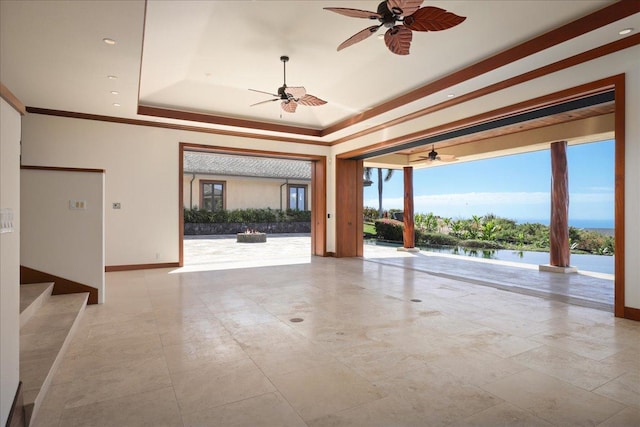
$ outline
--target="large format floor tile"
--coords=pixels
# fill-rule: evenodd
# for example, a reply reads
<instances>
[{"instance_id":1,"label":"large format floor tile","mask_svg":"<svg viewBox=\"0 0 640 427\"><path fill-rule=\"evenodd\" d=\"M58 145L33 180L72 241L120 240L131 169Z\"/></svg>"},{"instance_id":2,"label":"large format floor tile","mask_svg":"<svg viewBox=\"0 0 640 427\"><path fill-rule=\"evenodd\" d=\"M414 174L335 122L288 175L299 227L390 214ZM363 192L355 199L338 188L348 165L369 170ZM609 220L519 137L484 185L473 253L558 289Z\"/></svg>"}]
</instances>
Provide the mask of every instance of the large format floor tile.
<instances>
[{"instance_id":1,"label":"large format floor tile","mask_svg":"<svg viewBox=\"0 0 640 427\"><path fill-rule=\"evenodd\" d=\"M294 263L252 268L223 262L184 268L107 273L107 303L89 308L53 380L53 385L36 421L36 427L63 426L319 427L336 426L615 426L640 426L639 377L640 323L613 318L612 313L432 275L399 262L379 263L370 259L300 258ZM46 355L40 353L40 341L31 340L33 362ZM405 257L391 248L388 257ZM421 257L433 263L434 257Z\"/></svg>"}]
</instances>

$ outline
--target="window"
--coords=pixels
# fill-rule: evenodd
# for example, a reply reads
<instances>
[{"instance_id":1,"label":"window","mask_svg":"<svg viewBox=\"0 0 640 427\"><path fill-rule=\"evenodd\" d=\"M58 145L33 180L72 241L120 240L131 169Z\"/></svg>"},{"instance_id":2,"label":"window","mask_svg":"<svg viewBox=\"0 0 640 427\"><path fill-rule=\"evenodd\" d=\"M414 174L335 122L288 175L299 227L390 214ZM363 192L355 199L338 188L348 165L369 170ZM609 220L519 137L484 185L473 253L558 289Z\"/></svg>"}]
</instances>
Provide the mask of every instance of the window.
<instances>
[{"instance_id":1,"label":"window","mask_svg":"<svg viewBox=\"0 0 640 427\"><path fill-rule=\"evenodd\" d=\"M200 182L200 207L209 211L215 212L225 209L225 191L224 193L225 183L220 181L208 181L204 180Z\"/></svg>"},{"instance_id":2,"label":"window","mask_svg":"<svg viewBox=\"0 0 640 427\"><path fill-rule=\"evenodd\" d=\"M288 188L289 195L288 200L288 208L294 210L306 210L306 203L307 185L289 185Z\"/></svg>"}]
</instances>

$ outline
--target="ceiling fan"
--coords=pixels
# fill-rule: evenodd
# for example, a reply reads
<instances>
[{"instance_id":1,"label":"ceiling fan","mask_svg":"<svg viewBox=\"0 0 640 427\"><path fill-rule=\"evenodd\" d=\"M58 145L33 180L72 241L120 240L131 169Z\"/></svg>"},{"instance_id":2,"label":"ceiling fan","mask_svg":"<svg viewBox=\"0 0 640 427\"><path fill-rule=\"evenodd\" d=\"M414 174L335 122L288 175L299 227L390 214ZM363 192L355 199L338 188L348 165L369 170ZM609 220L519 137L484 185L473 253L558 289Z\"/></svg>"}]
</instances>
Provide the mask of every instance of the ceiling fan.
<instances>
[{"instance_id":1,"label":"ceiling fan","mask_svg":"<svg viewBox=\"0 0 640 427\"><path fill-rule=\"evenodd\" d=\"M391 52L400 55L408 55L412 38L412 31L439 31L451 28L463 22L466 18L440 8L430 6L420 7L424 0L385 0L378 5L377 12L373 12L356 9L327 7L323 9L351 17L379 20L380 24L371 26L357 33L338 46L338 51L350 46L367 38L376 32L383 26L388 28L384 36L385 43Z\"/></svg>"},{"instance_id":2,"label":"ceiling fan","mask_svg":"<svg viewBox=\"0 0 640 427\"><path fill-rule=\"evenodd\" d=\"M459 160L453 155L442 154L438 154L435 150L435 146L432 146L432 149L427 156L421 156L417 159L411 161L413 162L417 162L425 160L432 161L451 162Z\"/></svg>"},{"instance_id":3,"label":"ceiling fan","mask_svg":"<svg viewBox=\"0 0 640 427\"><path fill-rule=\"evenodd\" d=\"M288 87L286 84L286 64L289 60L289 56L281 56L280 59L283 63L283 71L284 77L282 86L277 89L277 94L253 89L248 89L252 91L272 95L275 99L270 99L250 105L253 106L275 101L281 101L281 107L285 112L294 113L296 110L298 105L315 106L326 104L326 101L306 93L306 89L303 87Z\"/></svg>"}]
</instances>

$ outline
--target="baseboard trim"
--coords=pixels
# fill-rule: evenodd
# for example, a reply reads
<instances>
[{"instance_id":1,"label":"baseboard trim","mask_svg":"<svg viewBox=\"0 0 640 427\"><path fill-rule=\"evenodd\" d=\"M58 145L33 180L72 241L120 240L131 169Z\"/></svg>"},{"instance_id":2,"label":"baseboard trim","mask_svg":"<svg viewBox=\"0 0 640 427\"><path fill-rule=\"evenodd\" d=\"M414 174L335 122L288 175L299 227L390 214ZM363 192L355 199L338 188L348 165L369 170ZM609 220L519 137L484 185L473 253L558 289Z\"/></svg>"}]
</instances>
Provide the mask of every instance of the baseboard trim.
<instances>
[{"instance_id":1,"label":"baseboard trim","mask_svg":"<svg viewBox=\"0 0 640 427\"><path fill-rule=\"evenodd\" d=\"M7 420L6 427L26 427L24 412L24 405L22 385L22 381L20 381L18 385L17 389Z\"/></svg>"},{"instance_id":2,"label":"baseboard trim","mask_svg":"<svg viewBox=\"0 0 640 427\"><path fill-rule=\"evenodd\" d=\"M326 252L326 257L336 257L336 256L335 252Z\"/></svg>"},{"instance_id":3,"label":"baseboard trim","mask_svg":"<svg viewBox=\"0 0 640 427\"><path fill-rule=\"evenodd\" d=\"M126 265L121 265L105 266L105 272L131 271L134 270L154 269L167 268L176 268L180 267L179 262L173 262L169 263L146 264Z\"/></svg>"},{"instance_id":4,"label":"baseboard trim","mask_svg":"<svg viewBox=\"0 0 640 427\"><path fill-rule=\"evenodd\" d=\"M624 318L625 318L636 321L640 321L640 309L629 307L624 307Z\"/></svg>"},{"instance_id":5,"label":"baseboard trim","mask_svg":"<svg viewBox=\"0 0 640 427\"><path fill-rule=\"evenodd\" d=\"M20 283L23 284L53 282L54 284L52 295L59 295L63 294L89 292L88 304L98 304L98 289L84 284L80 283L58 276L21 265L20 268Z\"/></svg>"}]
</instances>

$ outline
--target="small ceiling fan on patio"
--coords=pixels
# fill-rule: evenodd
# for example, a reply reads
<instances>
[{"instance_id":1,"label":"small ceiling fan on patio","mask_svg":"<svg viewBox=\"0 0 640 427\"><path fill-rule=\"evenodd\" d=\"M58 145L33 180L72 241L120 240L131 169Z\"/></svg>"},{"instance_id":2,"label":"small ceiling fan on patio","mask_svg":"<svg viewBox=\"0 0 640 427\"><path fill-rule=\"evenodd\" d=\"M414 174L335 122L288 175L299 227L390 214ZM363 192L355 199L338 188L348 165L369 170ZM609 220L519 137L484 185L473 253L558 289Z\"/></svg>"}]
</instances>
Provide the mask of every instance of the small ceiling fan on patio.
<instances>
[{"instance_id":1,"label":"small ceiling fan on patio","mask_svg":"<svg viewBox=\"0 0 640 427\"><path fill-rule=\"evenodd\" d=\"M375 33L383 26L388 29L384 35L385 44L392 53L400 55L408 55L412 39L413 31L442 31L453 27L463 22L466 18L440 8L431 6L421 7L423 0L386 0L378 4L377 13L358 9L327 7L323 9L351 17L377 20L381 24L368 27L355 34L337 47L338 51L363 40Z\"/></svg>"},{"instance_id":2,"label":"small ceiling fan on patio","mask_svg":"<svg viewBox=\"0 0 640 427\"><path fill-rule=\"evenodd\" d=\"M280 59L283 63L283 85L279 87L276 94L254 89L249 89L249 90L270 95L275 98L259 102L251 105L254 106L270 102L281 101L281 107L284 112L293 113L296 111L298 105L311 106L318 106L328 103L321 99L307 93L305 88L301 86L297 87L288 87L286 84L286 64L289 60L289 56L281 56Z\"/></svg>"},{"instance_id":3,"label":"small ceiling fan on patio","mask_svg":"<svg viewBox=\"0 0 640 427\"><path fill-rule=\"evenodd\" d=\"M420 162L426 160L433 162L433 161L450 162L459 160L454 155L440 154L435 151L435 146L432 146L432 150L428 154L427 156L421 156L416 159L411 162Z\"/></svg>"}]
</instances>

